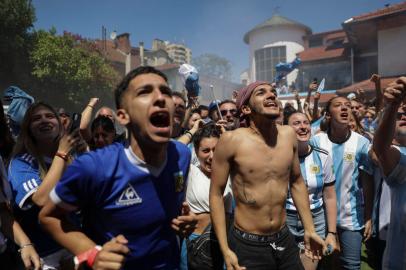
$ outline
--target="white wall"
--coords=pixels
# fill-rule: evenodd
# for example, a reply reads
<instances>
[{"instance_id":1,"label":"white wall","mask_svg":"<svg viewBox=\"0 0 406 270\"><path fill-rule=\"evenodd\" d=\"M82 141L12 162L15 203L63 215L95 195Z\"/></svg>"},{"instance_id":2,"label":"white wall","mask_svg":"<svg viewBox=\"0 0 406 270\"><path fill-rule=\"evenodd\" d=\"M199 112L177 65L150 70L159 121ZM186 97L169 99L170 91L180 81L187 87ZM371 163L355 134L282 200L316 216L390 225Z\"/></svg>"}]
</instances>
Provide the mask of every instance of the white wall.
<instances>
[{"instance_id":1,"label":"white wall","mask_svg":"<svg viewBox=\"0 0 406 270\"><path fill-rule=\"evenodd\" d=\"M378 71L381 76L393 76L402 74L406 74L406 25L401 27L393 28L385 30L378 31Z\"/></svg>"},{"instance_id":2,"label":"white wall","mask_svg":"<svg viewBox=\"0 0 406 270\"><path fill-rule=\"evenodd\" d=\"M250 55L250 77L254 82L255 78L255 51L263 48L277 46L286 46L287 62L291 62L296 58L296 54L304 50L304 45L303 36L305 36L305 31L300 28L287 26L280 26L278 27L271 27L254 31L249 37ZM297 76L297 69L287 76L288 85L290 85L292 81L295 81Z\"/></svg>"}]
</instances>

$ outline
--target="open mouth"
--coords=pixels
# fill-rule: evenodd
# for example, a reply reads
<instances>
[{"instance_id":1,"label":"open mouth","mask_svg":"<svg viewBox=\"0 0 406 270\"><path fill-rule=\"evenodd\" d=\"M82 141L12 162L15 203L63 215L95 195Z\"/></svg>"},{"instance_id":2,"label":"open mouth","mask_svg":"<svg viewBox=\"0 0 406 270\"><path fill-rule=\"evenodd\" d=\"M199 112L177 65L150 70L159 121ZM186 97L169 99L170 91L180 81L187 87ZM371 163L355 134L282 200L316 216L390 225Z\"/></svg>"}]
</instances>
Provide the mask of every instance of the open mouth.
<instances>
[{"instance_id":1,"label":"open mouth","mask_svg":"<svg viewBox=\"0 0 406 270\"><path fill-rule=\"evenodd\" d=\"M48 132L53 130L53 126L51 125L50 125L46 124L48 125L43 125L39 127L39 131L42 132Z\"/></svg>"},{"instance_id":2,"label":"open mouth","mask_svg":"<svg viewBox=\"0 0 406 270\"><path fill-rule=\"evenodd\" d=\"M269 101L264 103L265 107L270 107L277 108L278 106L275 102Z\"/></svg>"},{"instance_id":3,"label":"open mouth","mask_svg":"<svg viewBox=\"0 0 406 270\"><path fill-rule=\"evenodd\" d=\"M169 113L165 111L159 111L153 113L150 118L150 121L152 125L158 128L164 128L169 126L170 124L170 120Z\"/></svg>"},{"instance_id":4,"label":"open mouth","mask_svg":"<svg viewBox=\"0 0 406 270\"><path fill-rule=\"evenodd\" d=\"M406 126L406 121L402 121L399 123L399 127L403 127Z\"/></svg>"},{"instance_id":5,"label":"open mouth","mask_svg":"<svg viewBox=\"0 0 406 270\"><path fill-rule=\"evenodd\" d=\"M341 113L340 116L344 118L346 118L350 115L347 113Z\"/></svg>"},{"instance_id":6,"label":"open mouth","mask_svg":"<svg viewBox=\"0 0 406 270\"><path fill-rule=\"evenodd\" d=\"M207 170L211 170L211 163L206 162L205 166Z\"/></svg>"}]
</instances>

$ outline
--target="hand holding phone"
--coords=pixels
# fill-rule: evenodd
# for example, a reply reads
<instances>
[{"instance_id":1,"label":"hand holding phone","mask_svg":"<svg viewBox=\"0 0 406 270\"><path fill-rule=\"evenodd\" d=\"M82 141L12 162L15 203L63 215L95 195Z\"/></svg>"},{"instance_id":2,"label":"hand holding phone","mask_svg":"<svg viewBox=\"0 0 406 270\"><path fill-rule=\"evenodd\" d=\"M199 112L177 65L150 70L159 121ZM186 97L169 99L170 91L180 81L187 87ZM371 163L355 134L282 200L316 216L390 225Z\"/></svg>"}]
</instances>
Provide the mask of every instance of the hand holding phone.
<instances>
[{"instance_id":1,"label":"hand holding phone","mask_svg":"<svg viewBox=\"0 0 406 270\"><path fill-rule=\"evenodd\" d=\"M81 120L81 114L77 113L73 113L71 121L71 125L69 131L69 133L72 133L74 130L79 129Z\"/></svg>"}]
</instances>

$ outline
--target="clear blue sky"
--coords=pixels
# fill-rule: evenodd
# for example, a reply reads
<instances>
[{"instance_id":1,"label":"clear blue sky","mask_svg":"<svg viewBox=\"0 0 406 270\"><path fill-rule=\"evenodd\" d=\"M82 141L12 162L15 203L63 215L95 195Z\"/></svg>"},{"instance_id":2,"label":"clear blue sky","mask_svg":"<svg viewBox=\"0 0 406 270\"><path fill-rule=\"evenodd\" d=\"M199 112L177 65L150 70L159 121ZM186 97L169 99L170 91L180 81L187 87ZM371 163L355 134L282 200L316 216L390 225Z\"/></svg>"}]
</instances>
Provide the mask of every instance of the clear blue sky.
<instances>
[{"instance_id":1,"label":"clear blue sky","mask_svg":"<svg viewBox=\"0 0 406 270\"><path fill-rule=\"evenodd\" d=\"M174 42L183 42L192 49L193 56L198 56L204 53L214 53L230 60L233 67L233 80L238 81L240 72L248 67L248 46L243 41L244 34L257 25L270 18L277 6L279 14L307 25L315 32L327 31L341 28L341 23L350 17L373 11L383 7L387 3L391 4L402 2L389 0L246 0L133 0L34 0L33 4L36 10L37 21L35 23L35 29L50 29L53 25L59 33L66 31L76 33L88 38L101 38L101 26L105 25L108 34L115 29L118 33L129 32L132 46L137 46L140 41L144 41L146 48L150 48L153 39L157 38Z\"/></svg>"}]
</instances>

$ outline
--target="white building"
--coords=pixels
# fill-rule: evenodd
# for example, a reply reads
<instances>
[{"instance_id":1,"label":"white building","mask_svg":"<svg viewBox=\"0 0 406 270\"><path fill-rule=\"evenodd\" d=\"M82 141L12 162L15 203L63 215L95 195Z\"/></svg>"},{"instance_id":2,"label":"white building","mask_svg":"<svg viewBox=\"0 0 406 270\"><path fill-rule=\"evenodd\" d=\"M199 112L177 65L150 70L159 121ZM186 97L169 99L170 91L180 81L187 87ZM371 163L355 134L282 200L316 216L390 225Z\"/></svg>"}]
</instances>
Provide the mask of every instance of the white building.
<instances>
[{"instance_id":1,"label":"white building","mask_svg":"<svg viewBox=\"0 0 406 270\"><path fill-rule=\"evenodd\" d=\"M258 80L273 81L276 75L275 69L275 65L281 62L291 62L296 58L296 54L304 50L304 42L303 37L311 33L311 29L308 27L302 24L278 15L274 15L268 20L258 25L244 35L244 42L249 45L249 82ZM296 80L297 74L297 69L287 76L287 84L289 85Z\"/></svg>"}]
</instances>

